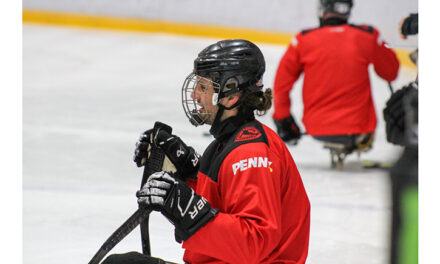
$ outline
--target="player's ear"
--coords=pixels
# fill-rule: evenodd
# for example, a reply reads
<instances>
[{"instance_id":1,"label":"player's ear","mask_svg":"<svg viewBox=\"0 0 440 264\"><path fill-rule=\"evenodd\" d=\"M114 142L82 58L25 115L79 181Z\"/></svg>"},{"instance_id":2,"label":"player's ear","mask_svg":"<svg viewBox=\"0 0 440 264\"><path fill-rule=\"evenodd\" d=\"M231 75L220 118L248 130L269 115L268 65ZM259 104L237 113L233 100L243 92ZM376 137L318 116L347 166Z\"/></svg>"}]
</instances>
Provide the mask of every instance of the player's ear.
<instances>
[{"instance_id":1,"label":"player's ear","mask_svg":"<svg viewBox=\"0 0 440 264\"><path fill-rule=\"evenodd\" d=\"M226 99L225 106L228 107L232 106L233 105L238 101L240 97L240 93L236 93L236 94L231 95L225 98Z\"/></svg>"}]
</instances>

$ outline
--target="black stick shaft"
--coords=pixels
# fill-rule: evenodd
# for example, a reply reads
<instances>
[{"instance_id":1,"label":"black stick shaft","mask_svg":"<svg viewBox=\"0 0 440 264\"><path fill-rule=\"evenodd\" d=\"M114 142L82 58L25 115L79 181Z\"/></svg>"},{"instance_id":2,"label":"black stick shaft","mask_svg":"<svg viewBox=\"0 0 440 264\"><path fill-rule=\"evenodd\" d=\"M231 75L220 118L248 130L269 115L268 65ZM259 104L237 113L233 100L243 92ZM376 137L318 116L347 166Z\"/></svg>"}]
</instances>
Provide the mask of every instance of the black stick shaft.
<instances>
[{"instance_id":1,"label":"black stick shaft","mask_svg":"<svg viewBox=\"0 0 440 264\"><path fill-rule=\"evenodd\" d=\"M141 184L141 188L145 183L150 175L161 170L164 157L164 155L162 151L153 147L149 158L146 164L144 169L143 176ZM143 254L151 256L151 249L149 235L149 213L140 224L141 234L141 238Z\"/></svg>"},{"instance_id":2,"label":"black stick shaft","mask_svg":"<svg viewBox=\"0 0 440 264\"><path fill-rule=\"evenodd\" d=\"M135 228L140 224L141 230L141 237L143 253L146 255L151 256L148 225L151 210L140 206L138 210L129 217L105 242L89 262L88 264L99 264L101 260L105 257L107 253L123 239ZM161 171L165 155L161 150L152 144L152 149L149 157L146 163L144 170L141 185L141 189L150 175L156 172ZM171 133L172 131L171 127L159 122L156 122L154 128L155 130L163 129Z\"/></svg>"},{"instance_id":3,"label":"black stick shaft","mask_svg":"<svg viewBox=\"0 0 440 264\"><path fill-rule=\"evenodd\" d=\"M391 83L389 82L388 81L388 86L390 90L391 94L395 93L394 92L394 90Z\"/></svg>"},{"instance_id":4,"label":"black stick shaft","mask_svg":"<svg viewBox=\"0 0 440 264\"><path fill-rule=\"evenodd\" d=\"M108 252L112 249L134 229L148 216L151 211L145 207L141 207L136 211L105 241L101 247L93 257L88 264L99 264L101 260L105 257Z\"/></svg>"},{"instance_id":5,"label":"black stick shaft","mask_svg":"<svg viewBox=\"0 0 440 264\"><path fill-rule=\"evenodd\" d=\"M164 152L156 146L155 146L154 142L150 142L152 148L149 156L144 168L143 175L141 183L141 189L148 179L149 176L154 173L162 170L163 162L165 158ZM145 218L140 224L141 234L141 238L143 254L151 256L151 249L149 235L149 213ZM155 133L162 129L172 134L172 128L169 126L160 122L155 122L154 129Z\"/></svg>"}]
</instances>

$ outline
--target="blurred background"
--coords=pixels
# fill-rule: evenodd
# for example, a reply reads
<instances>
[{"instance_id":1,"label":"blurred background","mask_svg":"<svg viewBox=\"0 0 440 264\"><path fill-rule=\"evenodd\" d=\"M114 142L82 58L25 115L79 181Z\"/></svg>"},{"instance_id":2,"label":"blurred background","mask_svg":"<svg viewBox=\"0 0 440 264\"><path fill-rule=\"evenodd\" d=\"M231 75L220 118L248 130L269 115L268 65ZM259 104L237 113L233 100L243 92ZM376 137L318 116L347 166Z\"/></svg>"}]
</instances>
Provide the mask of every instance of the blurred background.
<instances>
[{"instance_id":1,"label":"blurred background","mask_svg":"<svg viewBox=\"0 0 440 264\"><path fill-rule=\"evenodd\" d=\"M39 22L69 25L80 25L84 26L159 32L167 32L177 34L207 36L218 38L245 37L250 38L255 41L261 41L269 43L286 44L292 36L301 30L318 26L318 0L261 0L257 1L247 0L236 1L232 0L217 1L213 0L128 0L124 1L112 0L23 0L23 22ZM389 0L385 1L375 0L363 1L355 1L350 22L357 24L367 24L375 26L380 30L384 39L388 41L391 47L398 49L413 49L417 44L417 37L402 41L398 33L398 23L405 15L418 12L418 0ZM407 56L399 56L404 60Z\"/></svg>"},{"instance_id":2,"label":"blurred background","mask_svg":"<svg viewBox=\"0 0 440 264\"><path fill-rule=\"evenodd\" d=\"M303 29L318 26L318 0L261 0L257 1L247 0L225 0L221 1L209 0L127 0L123 1L113 0L23 0L24 16L26 22L26 9L35 10L71 13L96 16L105 16L138 19L146 19L156 21L167 21L177 23L189 23L201 25L210 25L270 31L294 34ZM416 45L418 41L413 39L405 41L401 40L398 35L398 23L403 16L418 12L418 0L389 0L385 1L375 0L359 0L354 2L354 6L350 21L353 23L370 24L379 28L385 39L393 45Z\"/></svg>"}]
</instances>

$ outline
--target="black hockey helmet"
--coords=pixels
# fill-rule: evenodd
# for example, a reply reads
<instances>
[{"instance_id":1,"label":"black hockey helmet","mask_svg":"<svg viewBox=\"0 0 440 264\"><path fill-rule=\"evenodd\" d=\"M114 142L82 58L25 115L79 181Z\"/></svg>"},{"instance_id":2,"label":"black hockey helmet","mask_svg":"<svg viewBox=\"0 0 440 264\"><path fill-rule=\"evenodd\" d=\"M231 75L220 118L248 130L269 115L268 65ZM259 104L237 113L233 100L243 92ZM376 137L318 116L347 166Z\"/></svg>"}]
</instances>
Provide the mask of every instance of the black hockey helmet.
<instances>
[{"instance_id":1,"label":"black hockey helmet","mask_svg":"<svg viewBox=\"0 0 440 264\"><path fill-rule=\"evenodd\" d=\"M208 46L200 52L194 62L194 67L193 71L186 79L182 88L182 100L184 109L191 122L196 126L203 124L207 120L206 113L203 117L198 111L197 102L189 96L200 78L206 78L212 80L215 93L213 99L213 103L223 107L218 103L221 98L226 97L239 92L243 92L244 97L248 94L255 92L262 91L263 87L262 80L263 73L265 72L265 62L264 57L261 51L256 45L249 41L241 39L226 39ZM238 101L236 105L226 109L230 109L237 106L242 101Z\"/></svg>"},{"instance_id":2,"label":"black hockey helmet","mask_svg":"<svg viewBox=\"0 0 440 264\"><path fill-rule=\"evenodd\" d=\"M349 15L353 6L353 0L320 0L320 7L321 13L320 17L324 13L330 13L342 15Z\"/></svg>"},{"instance_id":3,"label":"black hockey helmet","mask_svg":"<svg viewBox=\"0 0 440 264\"><path fill-rule=\"evenodd\" d=\"M223 40L209 46L200 52L194 62L194 73L199 76L211 78L213 82L220 84L218 99L241 91L245 92L253 92L262 90L261 79L265 70L265 62L263 54L256 45L249 41L241 39L230 39ZM228 84L235 83L235 87Z\"/></svg>"}]
</instances>

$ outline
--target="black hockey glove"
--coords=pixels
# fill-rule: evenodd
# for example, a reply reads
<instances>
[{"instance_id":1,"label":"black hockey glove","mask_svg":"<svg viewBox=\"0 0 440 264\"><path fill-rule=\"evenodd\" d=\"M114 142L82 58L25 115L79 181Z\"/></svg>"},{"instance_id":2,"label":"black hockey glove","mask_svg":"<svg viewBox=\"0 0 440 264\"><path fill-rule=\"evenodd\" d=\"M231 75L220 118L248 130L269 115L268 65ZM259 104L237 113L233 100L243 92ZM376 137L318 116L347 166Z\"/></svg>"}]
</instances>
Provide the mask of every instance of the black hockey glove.
<instances>
[{"instance_id":1,"label":"black hockey glove","mask_svg":"<svg viewBox=\"0 0 440 264\"><path fill-rule=\"evenodd\" d=\"M412 122L411 118L409 118L408 114L415 111L417 114L417 109L409 109L412 108L417 108L418 105L412 106L411 102L411 98L417 97L418 91L416 83L412 83L395 92L386 103L386 106L383 112L384 119L386 123L386 130L387 140L391 143L399 145L404 145L408 143L405 137L406 131L409 127L408 122Z\"/></svg>"},{"instance_id":2,"label":"black hockey glove","mask_svg":"<svg viewBox=\"0 0 440 264\"><path fill-rule=\"evenodd\" d=\"M147 206L152 209L161 212L175 227L176 241L179 242L186 240L195 233L218 213L218 209L212 208L205 198L197 194L183 181L172 176L165 172L158 172L151 175L141 190L136 193L139 205Z\"/></svg>"},{"instance_id":3,"label":"black hockey glove","mask_svg":"<svg viewBox=\"0 0 440 264\"><path fill-rule=\"evenodd\" d=\"M184 179L189 177L196 179L198 170L200 165L199 161L201 156L195 152L194 148L188 146L178 137L167 132L168 131L160 130L155 139L157 145L163 150L166 155L176 168L176 174Z\"/></svg>"},{"instance_id":4,"label":"black hockey glove","mask_svg":"<svg viewBox=\"0 0 440 264\"><path fill-rule=\"evenodd\" d=\"M151 129L144 132L136 143L136 147L133 160L137 165L139 167L144 166L153 144L163 150L168 160L164 160L163 171L173 172L183 179L188 178L192 178L196 179L199 166L200 157L193 148L188 146L178 137L169 133L167 130L163 129L159 130Z\"/></svg>"},{"instance_id":5,"label":"black hockey glove","mask_svg":"<svg viewBox=\"0 0 440 264\"><path fill-rule=\"evenodd\" d=\"M136 143L135 153L133 159L138 167L144 166L146 162L150 157L152 151L154 152L158 147L154 145L155 138L158 132L163 130L164 131L172 132L172 128L166 124L156 121L153 128L148 130L141 134L140 138Z\"/></svg>"},{"instance_id":6,"label":"black hockey glove","mask_svg":"<svg viewBox=\"0 0 440 264\"><path fill-rule=\"evenodd\" d=\"M418 34L418 14L409 14L411 15L406 18L405 18L401 26L401 34L404 36L413 35Z\"/></svg>"},{"instance_id":7,"label":"black hockey glove","mask_svg":"<svg viewBox=\"0 0 440 264\"><path fill-rule=\"evenodd\" d=\"M147 159L151 150L151 144L153 143L154 133L155 133L154 129L150 129L141 134L138 141L136 142L135 146L136 146L134 155L133 159L137 166L140 167L144 166Z\"/></svg>"},{"instance_id":8,"label":"black hockey glove","mask_svg":"<svg viewBox=\"0 0 440 264\"><path fill-rule=\"evenodd\" d=\"M277 132L283 141L287 143L292 145L296 145L301 136L301 132L292 115L288 117L280 120L274 120L277 130Z\"/></svg>"}]
</instances>

